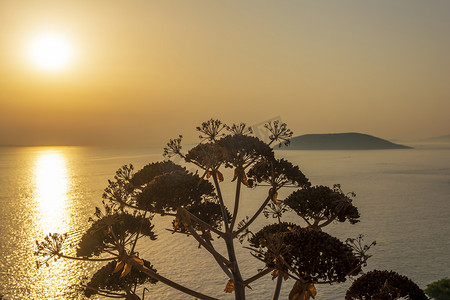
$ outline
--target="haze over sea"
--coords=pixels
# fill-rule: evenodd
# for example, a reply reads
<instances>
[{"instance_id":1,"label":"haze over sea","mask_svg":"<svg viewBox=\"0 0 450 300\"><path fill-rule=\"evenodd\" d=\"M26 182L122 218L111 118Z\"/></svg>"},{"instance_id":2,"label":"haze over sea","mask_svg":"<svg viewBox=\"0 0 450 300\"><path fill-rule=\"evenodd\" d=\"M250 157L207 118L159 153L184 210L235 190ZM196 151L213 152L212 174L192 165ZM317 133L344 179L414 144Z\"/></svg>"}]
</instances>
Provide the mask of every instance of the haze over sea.
<instances>
[{"instance_id":1,"label":"haze over sea","mask_svg":"<svg viewBox=\"0 0 450 300\"><path fill-rule=\"evenodd\" d=\"M377 244L370 252L373 256L364 270L381 269L393 270L407 276L423 288L429 283L450 275L450 147L423 147L404 150L331 151L276 151L276 155L297 164L314 185L332 185L339 182L345 192L355 191L354 203L361 213L361 222L355 225L335 224L325 231L343 240L364 233L366 243L376 240ZM150 162L163 159L161 149L130 148L44 147L0 147L0 293L7 299L65 299L66 286L77 283L81 276L91 274L93 265L65 260L50 263L50 267L36 268L34 255L36 239L41 239L49 232L67 232L74 243L89 225L88 218L101 203L101 196L108 180L120 166L131 163L138 169ZM164 229L171 227L171 219L154 218L158 239L147 243L139 250L142 257L150 260L160 273L173 280L212 296L232 300L232 295L223 293L227 279L206 252L190 239L180 235L173 235ZM239 221L256 210L268 191L255 189L244 192ZM273 291L274 283L269 276L251 285L253 289L248 291L249 299L268 299ZM342 284L317 286L318 299L342 299L351 281ZM151 299L185 299L185 296L161 284L149 286ZM238 253L244 277L253 276L262 265L244 250ZM286 299L293 281L287 280L281 299ZM297 216L288 213L284 220L303 224ZM253 229L257 230L270 221L261 217ZM231 181L232 175L225 172L225 181ZM281 200L289 194L289 190L280 193ZM229 190L225 186L224 195Z\"/></svg>"}]
</instances>

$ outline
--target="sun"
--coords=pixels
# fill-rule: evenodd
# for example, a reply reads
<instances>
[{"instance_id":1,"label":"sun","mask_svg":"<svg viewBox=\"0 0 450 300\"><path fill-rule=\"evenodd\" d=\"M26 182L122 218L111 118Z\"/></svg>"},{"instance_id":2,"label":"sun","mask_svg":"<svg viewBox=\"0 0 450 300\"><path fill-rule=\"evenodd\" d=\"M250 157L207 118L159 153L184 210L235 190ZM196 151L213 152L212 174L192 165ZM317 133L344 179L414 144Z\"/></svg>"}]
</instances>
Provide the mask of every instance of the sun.
<instances>
[{"instance_id":1,"label":"sun","mask_svg":"<svg viewBox=\"0 0 450 300\"><path fill-rule=\"evenodd\" d=\"M73 47L70 42L65 36L54 33L43 33L32 38L30 41L28 49L28 56L32 64L36 67L43 70L54 71L62 70L69 66L73 59Z\"/></svg>"}]
</instances>

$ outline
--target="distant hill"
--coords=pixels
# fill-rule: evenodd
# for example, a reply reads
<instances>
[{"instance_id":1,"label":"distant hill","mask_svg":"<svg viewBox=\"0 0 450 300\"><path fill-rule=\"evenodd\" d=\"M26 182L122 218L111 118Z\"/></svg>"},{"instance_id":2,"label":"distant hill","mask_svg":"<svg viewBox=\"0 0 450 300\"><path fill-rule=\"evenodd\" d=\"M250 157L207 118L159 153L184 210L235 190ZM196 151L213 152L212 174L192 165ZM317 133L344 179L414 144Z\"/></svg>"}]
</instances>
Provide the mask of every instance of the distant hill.
<instances>
[{"instance_id":1,"label":"distant hill","mask_svg":"<svg viewBox=\"0 0 450 300\"><path fill-rule=\"evenodd\" d=\"M450 133L449 135L445 135L437 137L430 138L426 139L426 141L435 142L450 142Z\"/></svg>"},{"instance_id":2,"label":"distant hill","mask_svg":"<svg viewBox=\"0 0 450 300\"><path fill-rule=\"evenodd\" d=\"M380 138L365 134L357 133L338 133L334 134L307 134L291 138L291 144L287 147L284 146L280 149L289 150L364 150L387 149L405 149L412 148L407 146L393 143L389 141ZM274 147L278 149L278 146Z\"/></svg>"}]
</instances>

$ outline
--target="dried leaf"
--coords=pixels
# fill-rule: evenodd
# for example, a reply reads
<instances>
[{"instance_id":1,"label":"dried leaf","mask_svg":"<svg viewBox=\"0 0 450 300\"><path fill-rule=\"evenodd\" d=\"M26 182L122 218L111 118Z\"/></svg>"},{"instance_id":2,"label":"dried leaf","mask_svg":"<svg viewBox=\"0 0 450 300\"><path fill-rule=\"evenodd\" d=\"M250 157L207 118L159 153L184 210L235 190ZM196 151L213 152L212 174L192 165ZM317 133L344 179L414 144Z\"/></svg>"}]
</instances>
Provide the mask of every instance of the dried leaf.
<instances>
[{"instance_id":1,"label":"dried leaf","mask_svg":"<svg viewBox=\"0 0 450 300\"><path fill-rule=\"evenodd\" d=\"M271 274L272 276L272 280L273 280L278 277L279 273L279 270L275 269Z\"/></svg>"},{"instance_id":2,"label":"dried leaf","mask_svg":"<svg viewBox=\"0 0 450 300\"><path fill-rule=\"evenodd\" d=\"M174 234L180 227L180 219L177 217L176 217L173 223L173 229L172 234Z\"/></svg>"},{"instance_id":3,"label":"dried leaf","mask_svg":"<svg viewBox=\"0 0 450 300\"><path fill-rule=\"evenodd\" d=\"M226 293L230 293L234 292L234 284L232 280L230 279L227 283L225 288L224 291Z\"/></svg>"},{"instance_id":4,"label":"dried leaf","mask_svg":"<svg viewBox=\"0 0 450 300\"><path fill-rule=\"evenodd\" d=\"M206 171L206 177L208 180L211 176L211 172L210 171Z\"/></svg>"},{"instance_id":5,"label":"dried leaf","mask_svg":"<svg viewBox=\"0 0 450 300\"><path fill-rule=\"evenodd\" d=\"M132 259L138 263L139 263L142 267L144 264L143 260L142 260L139 258L133 255L132 258Z\"/></svg>"},{"instance_id":6,"label":"dried leaf","mask_svg":"<svg viewBox=\"0 0 450 300\"><path fill-rule=\"evenodd\" d=\"M180 208L177 209L177 218L179 218L179 220L184 226L188 227L192 225L191 223L191 219L189 214L188 211L180 207Z\"/></svg>"},{"instance_id":7,"label":"dried leaf","mask_svg":"<svg viewBox=\"0 0 450 300\"><path fill-rule=\"evenodd\" d=\"M127 263L125 263L125 266L121 274L120 278L125 277L127 275L131 272L132 265Z\"/></svg>"},{"instance_id":8,"label":"dried leaf","mask_svg":"<svg viewBox=\"0 0 450 300\"><path fill-rule=\"evenodd\" d=\"M291 296L291 293L289 296L289 300L304 300L300 298L301 296L301 294L299 293L297 293Z\"/></svg>"},{"instance_id":9,"label":"dried leaf","mask_svg":"<svg viewBox=\"0 0 450 300\"><path fill-rule=\"evenodd\" d=\"M276 192L272 194L272 200L274 204L277 204L277 199L278 193Z\"/></svg>"},{"instance_id":10,"label":"dried leaf","mask_svg":"<svg viewBox=\"0 0 450 300\"><path fill-rule=\"evenodd\" d=\"M216 176L219 181L219 182L223 182L224 181L224 177L222 173L218 171L216 171Z\"/></svg>"},{"instance_id":11,"label":"dried leaf","mask_svg":"<svg viewBox=\"0 0 450 300\"><path fill-rule=\"evenodd\" d=\"M113 273L117 273L118 272L122 269L124 265L124 261L118 261L114 270Z\"/></svg>"},{"instance_id":12,"label":"dried leaf","mask_svg":"<svg viewBox=\"0 0 450 300\"><path fill-rule=\"evenodd\" d=\"M127 293L127 295L125 299L126 300L140 300L141 298L135 294L133 294Z\"/></svg>"},{"instance_id":13,"label":"dried leaf","mask_svg":"<svg viewBox=\"0 0 450 300\"><path fill-rule=\"evenodd\" d=\"M311 295L313 299L314 299L317 294L317 292L313 284L310 283L306 284L299 281L297 281L294 285L294 286L289 295L289 300L310 300Z\"/></svg>"},{"instance_id":14,"label":"dried leaf","mask_svg":"<svg viewBox=\"0 0 450 300\"><path fill-rule=\"evenodd\" d=\"M245 186L248 186L249 185L247 177L245 173L243 172L242 178L241 181Z\"/></svg>"},{"instance_id":15,"label":"dried leaf","mask_svg":"<svg viewBox=\"0 0 450 300\"><path fill-rule=\"evenodd\" d=\"M314 285L315 284L309 284L308 287L308 291L311 295L314 299L317 294L317 291Z\"/></svg>"},{"instance_id":16,"label":"dried leaf","mask_svg":"<svg viewBox=\"0 0 450 300\"><path fill-rule=\"evenodd\" d=\"M134 260L141 265L144 269L149 269L144 265L144 261L136 256L133 255L132 258Z\"/></svg>"},{"instance_id":17,"label":"dried leaf","mask_svg":"<svg viewBox=\"0 0 450 300\"><path fill-rule=\"evenodd\" d=\"M234 171L234 175L232 181L233 183L238 177L239 173L237 167Z\"/></svg>"},{"instance_id":18,"label":"dried leaf","mask_svg":"<svg viewBox=\"0 0 450 300\"><path fill-rule=\"evenodd\" d=\"M292 289L289 294L289 300L307 300L305 297L306 287L307 286L303 283L299 281L296 281ZM309 298L309 293L308 295L308 300Z\"/></svg>"},{"instance_id":19,"label":"dried leaf","mask_svg":"<svg viewBox=\"0 0 450 300\"><path fill-rule=\"evenodd\" d=\"M277 204L277 199L278 193L277 193L275 189L275 192L273 188L270 188L269 191L269 196L274 204Z\"/></svg>"}]
</instances>

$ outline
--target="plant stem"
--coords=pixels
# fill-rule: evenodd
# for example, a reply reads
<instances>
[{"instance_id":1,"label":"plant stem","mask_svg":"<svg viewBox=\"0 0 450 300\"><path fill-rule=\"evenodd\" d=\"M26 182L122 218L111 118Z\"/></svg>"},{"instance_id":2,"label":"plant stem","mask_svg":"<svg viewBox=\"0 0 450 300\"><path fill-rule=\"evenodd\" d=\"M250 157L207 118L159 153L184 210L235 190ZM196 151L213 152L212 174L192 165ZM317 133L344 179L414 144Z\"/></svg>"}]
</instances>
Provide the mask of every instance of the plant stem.
<instances>
[{"instance_id":1,"label":"plant stem","mask_svg":"<svg viewBox=\"0 0 450 300\"><path fill-rule=\"evenodd\" d=\"M225 241L229 257L230 262L234 265L231 269L231 271L233 276L234 290L235 288L234 294L235 292L235 300L245 300L245 286L239 269L233 242L234 237L232 234L228 234L224 236L224 241Z\"/></svg>"},{"instance_id":2,"label":"plant stem","mask_svg":"<svg viewBox=\"0 0 450 300\"><path fill-rule=\"evenodd\" d=\"M278 300L280 294L281 288L283 277L283 276L282 272L279 272L277 279L276 285L275 287L274 294L272 300Z\"/></svg>"}]
</instances>

